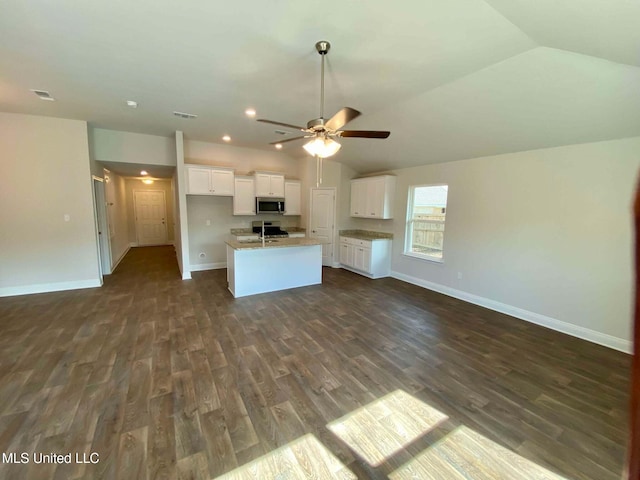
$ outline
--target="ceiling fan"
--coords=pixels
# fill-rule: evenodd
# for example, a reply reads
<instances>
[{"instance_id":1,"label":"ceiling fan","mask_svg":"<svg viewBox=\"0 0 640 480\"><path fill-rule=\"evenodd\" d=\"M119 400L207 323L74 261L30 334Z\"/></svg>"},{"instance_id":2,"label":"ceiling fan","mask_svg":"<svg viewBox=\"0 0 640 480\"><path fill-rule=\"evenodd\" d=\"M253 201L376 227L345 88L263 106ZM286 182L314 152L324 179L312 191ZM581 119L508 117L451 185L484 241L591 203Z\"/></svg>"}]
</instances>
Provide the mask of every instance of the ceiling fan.
<instances>
[{"instance_id":1,"label":"ceiling fan","mask_svg":"<svg viewBox=\"0 0 640 480\"><path fill-rule=\"evenodd\" d=\"M332 156L340 149L341 145L333 139L337 137L352 137L385 139L390 136L390 131L352 130L341 130L346 124L362 114L358 111L349 107L344 107L329 119L325 121L324 116L324 73L325 57L330 48L330 43L326 41L318 41L315 46L317 51L322 56L321 71L321 92L320 117L309 121L306 128L285 123L264 119L257 119L257 121L276 125L304 132L307 134L281 141L271 142L271 146L307 138L313 139L304 145L305 150L312 155L322 158Z\"/></svg>"}]
</instances>

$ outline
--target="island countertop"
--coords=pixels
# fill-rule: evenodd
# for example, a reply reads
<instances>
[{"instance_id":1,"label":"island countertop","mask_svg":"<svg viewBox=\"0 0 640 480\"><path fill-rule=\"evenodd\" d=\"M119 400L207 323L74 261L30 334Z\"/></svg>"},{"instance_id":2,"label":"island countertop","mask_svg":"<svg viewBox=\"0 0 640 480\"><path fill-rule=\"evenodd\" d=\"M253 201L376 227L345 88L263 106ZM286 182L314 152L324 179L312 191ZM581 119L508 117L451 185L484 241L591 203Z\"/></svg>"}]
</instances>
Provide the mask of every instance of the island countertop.
<instances>
[{"instance_id":1,"label":"island countertop","mask_svg":"<svg viewBox=\"0 0 640 480\"><path fill-rule=\"evenodd\" d=\"M318 240L304 237L306 238L277 238L265 240L264 247L261 240L256 240L238 241L234 239L229 239L225 242L227 245L235 250L265 249L291 247L301 247L306 246L321 245L322 243Z\"/></svg>"}]
</instances>

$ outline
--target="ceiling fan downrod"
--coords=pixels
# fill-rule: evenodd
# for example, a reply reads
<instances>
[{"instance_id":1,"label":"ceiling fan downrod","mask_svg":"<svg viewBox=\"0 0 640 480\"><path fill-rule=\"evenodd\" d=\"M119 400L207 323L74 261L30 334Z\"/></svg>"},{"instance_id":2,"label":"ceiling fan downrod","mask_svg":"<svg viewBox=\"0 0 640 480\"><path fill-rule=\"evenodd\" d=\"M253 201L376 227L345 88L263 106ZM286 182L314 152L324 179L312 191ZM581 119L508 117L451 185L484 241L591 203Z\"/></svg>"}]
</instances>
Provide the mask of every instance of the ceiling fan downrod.
<instances>
[{"instance_id":1,"label":"ceiling fan downrod","mask_svg":"<svg viewBox=\"0 0 640 480\"><path fill-rule=\"evenodd\" d=\"M318 41L315 46L317 51L322 57L321 68L321 96L320 115L320 119L324 119L324 77L325 61L325 57L329 50L331 46L328 41Z\"/></svg>"}]
</instances>

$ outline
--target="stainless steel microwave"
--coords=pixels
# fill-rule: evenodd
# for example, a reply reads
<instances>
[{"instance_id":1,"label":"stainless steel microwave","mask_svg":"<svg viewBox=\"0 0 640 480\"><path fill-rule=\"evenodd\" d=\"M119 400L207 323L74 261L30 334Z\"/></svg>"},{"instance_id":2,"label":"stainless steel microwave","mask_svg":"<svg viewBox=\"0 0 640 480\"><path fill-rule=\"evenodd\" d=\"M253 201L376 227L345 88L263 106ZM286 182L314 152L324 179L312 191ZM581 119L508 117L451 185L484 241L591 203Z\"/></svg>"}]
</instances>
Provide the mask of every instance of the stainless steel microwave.
<instances>
[{"instance_id":1,"label":"stainless steel microwave","mask_svg":"<svg viewBox=\"0 0 640 480\"><path fill-rule=\"evenodd\" d=\"M261 214L269 213L272 214L285 214L285 202L284 198L260 197L256 197L256 213Z\"/></svg>"}]
</instances>

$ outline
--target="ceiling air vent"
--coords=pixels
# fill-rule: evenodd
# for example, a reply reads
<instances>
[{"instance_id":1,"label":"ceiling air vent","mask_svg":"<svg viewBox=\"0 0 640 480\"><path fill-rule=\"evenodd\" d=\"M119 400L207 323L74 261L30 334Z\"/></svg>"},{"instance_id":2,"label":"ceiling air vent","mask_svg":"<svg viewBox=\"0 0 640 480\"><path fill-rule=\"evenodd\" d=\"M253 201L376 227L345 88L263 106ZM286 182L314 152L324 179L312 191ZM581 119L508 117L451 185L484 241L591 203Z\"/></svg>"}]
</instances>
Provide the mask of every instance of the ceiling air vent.
<instances>
[{"instance_id":1,"label":"ceiling air vent","mask_svg":"<svg viewBox=\"0 0 640 480\"><path fill-rule=\"evenodd\" d=\"M181 112L174 111L173 114L178 117L186 119L193 119L197 118L197 115Z\"/></svg>"},{"instance_id":2,"label":"ceiling air vent","mask_svg":"<svg viewBox=\"0 0 640 480\"><path fill-rule=\"evenodd\" d=\"M52 97L48 91L33 89L30 90L35 93L39 98L43 100L53 101L56 100Z\"/></svg>"}]
</instances>

